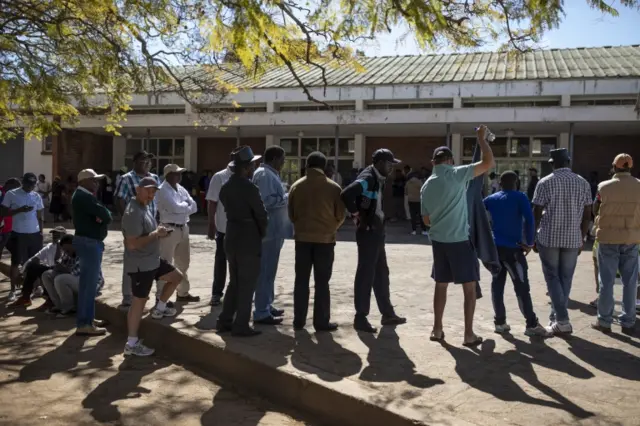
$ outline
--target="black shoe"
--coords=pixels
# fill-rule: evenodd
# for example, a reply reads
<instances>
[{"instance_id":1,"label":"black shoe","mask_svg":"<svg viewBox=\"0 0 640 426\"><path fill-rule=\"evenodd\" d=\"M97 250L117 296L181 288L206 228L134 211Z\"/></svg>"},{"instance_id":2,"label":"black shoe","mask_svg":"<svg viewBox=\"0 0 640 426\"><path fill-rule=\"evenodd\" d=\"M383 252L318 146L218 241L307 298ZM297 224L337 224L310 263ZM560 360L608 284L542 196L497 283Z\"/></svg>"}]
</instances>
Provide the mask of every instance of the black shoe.
<instances>
[{"instance_id":1,"label":"black shoe","mask_svg":"<svg viewBox=\"0 0 640 426\"><path fill-rule=\"evenodd\" d=\"M338 328L338 324L330 322L326 324L321 326L314 326L315 331L318 332L332 332L337 330Z\"/></svg>"},{"instance_id":2,"label":"black shoe","mask_svg":"<svg viewBox=\"0 0 640 426\"><path fill-rule=\"evenodd\" d=\"M384 326L389 326L405 324L407 322L406 318L398 316L399 315L394 314L393 316L383 316L381 320L381 324Z\"/></svg>"},{"instance_id":3,"label":"black shoe","mask_svg":"<svg viewBox=\"0 0 640 426\"><path fill-rule=\"evenodd\" d=\"M224 322L219 319L218 319L216 323L216 330L221 333L226 332L232 331L232 327L231 323Z\"/></svg>"},{"instance_id":4,"label":"black shoe","mask_svg":"<svg viewBox=\"0 0 640 426\"><path fill-rule=\"evenodd\" d=\"M222 296L220 295L213 295L209 304L211 306L216 306L220 305L222 300Z\"/></svg>"},{"instance_id":5,"label":"black shoe","mask_svg":"<svg viewBox=\"0 0 640 426\"><path fill-rule=\"evenodd\" d=\"M177 301L184 302L199 302L201 297L188 294L185 296L177 296Z\"/></svg>"},{"instance_id":6,"label":"black shoe","mask_svg":"<svg viewBox=\"0 0 640 426\"><path fill-rule=\"evenodd\" d=\"M276 317L280 317L284 315L285 311L281 309L277 309L272 307L270 310L270 312L271 316Z\"/></svg>"},{"instance_id":7,"label":"black shoe","mask_svg":"<svg viewBox=\"0 0 640 426\"><path fill-rule=\"evenodd\" d=\"M231 335L237 337L251 337L256 336L261 334L262 332L251 327L249 327L244 329L238 330L232 330Z\"/></svg>"},{"instance_id":8,"label":"black shoe","mask_svg":"<svg viewBox=\"0 0 640 426\"><path fill-rule=\"evenodd\" d=\"M372 326L366 318L361 318L363 319L355 319L354 322L353 326L355 330L365 332L372 333L376 333L377 331L376 327Z\"/></svg>"},{"instance_id":9,"label":"black shoe","mask_svg":"<svg viewBox=\"0 0 640 426\"><path fill-rule=\"evenodd\" d=\"M636 335L636 331L635 327L622 327L621 331L622 331L623 334L630 336L634 336Z\"/></svg>"},{"instance_id":10,"label":"black shoe","mask_svg":"<svg viewBox=\"0 0 640 426\"><path fill-rule=\"evenodd\" d=\"M276 318L272 316L271 316L258 320L254 320L254 324L271 325L280 325L284 319L280 318Z\"/></svg>"}]
</instances>

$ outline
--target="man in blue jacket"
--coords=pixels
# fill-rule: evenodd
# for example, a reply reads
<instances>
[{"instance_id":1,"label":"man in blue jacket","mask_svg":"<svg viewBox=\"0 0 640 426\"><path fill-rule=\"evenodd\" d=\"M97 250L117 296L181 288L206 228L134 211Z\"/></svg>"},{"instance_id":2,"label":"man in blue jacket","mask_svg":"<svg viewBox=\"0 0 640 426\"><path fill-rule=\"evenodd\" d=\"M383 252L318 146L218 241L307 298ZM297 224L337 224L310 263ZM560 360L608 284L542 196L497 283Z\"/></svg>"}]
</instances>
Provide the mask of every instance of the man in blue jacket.
<instances>
[{"instance_id":1,"label":"man in blue jacket","mask_svg":"<svg viewBox=\"0 0 640 426\"><path fill-rule=\"evenodd\" d=\"M491 215L493 233L501 266L500 271L493 276L492 287L492 297L495 315L495 332L500 333L506 333L510 331L510 327L506 321L506 312L504 304L504 292L507 272L512 280L520 309L526 320L525 335L548 337L552 335L543 327L539 323L533 308L527 271L528 267L526 256L531 250L534 244L534 232L535 226L533 214L527 194L517 191L518 176L513 171L505 171L500 177L500 185L502 190L484 199L484 205ZM522 243L523 227L523 221L525 227L526 243Z\"/></svg>"},{"instance_id":2,"label":"man in blue jacket","mask_svg":"<svg viewBox=\"0 0 640 426\"><path fill-rule=\"evenodd\" d=\"M370 307L371 292L373 288L379 309L382 315L381 325L396 325L406 323L406 319L397 315L390 300L390 282L385 247L385 219L382 203L382 197L385 181L395 164L401 163L389 149L379 149L373 153L373 164L364 169L359 175L357 179L343 190L341 196L349 212L353 216L357 226L356 239L358 250L358 262L354 286L354 298L356 314L354 321L354 329L361 331L375 333L377 329L371 325L367 318Z\"/></svg>"}]
</instances>

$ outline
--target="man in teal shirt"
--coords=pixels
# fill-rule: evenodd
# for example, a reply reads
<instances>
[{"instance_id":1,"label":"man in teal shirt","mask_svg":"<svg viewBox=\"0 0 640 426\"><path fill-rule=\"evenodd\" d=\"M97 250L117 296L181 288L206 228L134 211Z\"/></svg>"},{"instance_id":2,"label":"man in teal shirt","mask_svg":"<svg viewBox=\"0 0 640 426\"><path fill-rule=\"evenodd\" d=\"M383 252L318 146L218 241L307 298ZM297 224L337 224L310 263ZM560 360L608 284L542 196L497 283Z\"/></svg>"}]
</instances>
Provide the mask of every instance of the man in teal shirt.
<instances>
[{"instance_id":1,"label":"man in teal shirt","mask_svg":"<svg viewBox=\"0 0 640 426\"><path fill-rule=\"evenodd\" d=\"M449 283L462 284L464 295L465 334L463 345L468 346L476 346L483 341L473 332L473 321L476 299L476 284L479 279L479 265L476 251L469 239L469 230L467 196L466 192L468 183L475 177L484 174L495 165L493 154L485 138L487 131L486 126L480 126L477 131L478 139L482 154L481 161L468 165L454 167L453 152L447 147L440 147L434 150L432 162L434 167L432 174L421 189L421 207L425 222L431 225L430 236L432 241L433 255L432 277L436 282L434 297L434 312L435 320L430 340L439 341L444 338L442 319L446 303L447 288Z\"/></svg>"}]
</instances>

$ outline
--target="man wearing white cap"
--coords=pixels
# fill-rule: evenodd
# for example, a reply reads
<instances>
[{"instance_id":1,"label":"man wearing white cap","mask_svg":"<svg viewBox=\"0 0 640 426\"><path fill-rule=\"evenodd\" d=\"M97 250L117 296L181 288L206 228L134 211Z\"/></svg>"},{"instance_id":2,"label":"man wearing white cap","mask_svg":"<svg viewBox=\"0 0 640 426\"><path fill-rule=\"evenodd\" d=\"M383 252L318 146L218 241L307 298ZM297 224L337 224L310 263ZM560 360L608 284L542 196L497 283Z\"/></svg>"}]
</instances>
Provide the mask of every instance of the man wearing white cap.
<instances>
[{"instance_id":1,"label":"man wearing white cap","mask_svg":"<svg viewBox=\"0 0 640 426\"><path fill-rule=\"evenodd\" d=\"M95 325L95 300L97 289L101 274L101 266L104 249L104 240L108 233L108 226L112 220L111 213L95 196L99 185L99 181L105 175L99 175L92 169L84 169L77 175L78 186L72 197L73 222L75 229L75 235L73 239L73 247L80 261L79 285L77 309L77 328L76 335L85 336L96 336L105 334L106 330Z\"/></svg>"},{"instance_id":2,"label":"man wearing white cap","mask_svg":"<svg viewBox=\"0 0 640 426\"><path fill-rule=\"evenodd\" d=\"M200 297L189 294L190 285L186 274L190 261L189 225L189 216L197 212L197 204L185 188L178 183L186 169L174 164L168 164L163 168L165 181L161 184L156 196L156 200L160 218L160 225L173 230L167 237L160 240L160 254L162 258L171 263L183 273L184 277L177 288L177 300L184 302L198 302ZM164 282L158 281L157 295L162 294Z\"/></svg>"}]
</instances>

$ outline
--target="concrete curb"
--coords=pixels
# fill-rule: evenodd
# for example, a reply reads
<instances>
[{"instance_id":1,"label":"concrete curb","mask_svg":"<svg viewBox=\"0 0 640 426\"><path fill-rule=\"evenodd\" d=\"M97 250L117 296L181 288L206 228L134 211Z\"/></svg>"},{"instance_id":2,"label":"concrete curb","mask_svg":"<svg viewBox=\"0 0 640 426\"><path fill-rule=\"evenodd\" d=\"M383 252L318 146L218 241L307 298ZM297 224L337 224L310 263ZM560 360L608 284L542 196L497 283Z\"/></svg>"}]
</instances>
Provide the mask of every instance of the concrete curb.
<instances>
[{"instance_id":1,"label":"concrete curb","mask_svg":"<svg viewBox=\"0 0 640 426\"><path fill-rule=\"evenodd\" d=\"M236 352L208 343L161 322L143 319L140 332L151 346L181 361L195 366L236 387L258 395L277 404L297 410L308 416L316 424L336 426L417 426L426 424L412 419L359 398L357 394L347 394L319 383L301 375L297 375L267 365ZM96 312L99 318L107 320L116 327L126 329L126 313L101 301L96 301Z\"/></svg>"}]
</instances>

